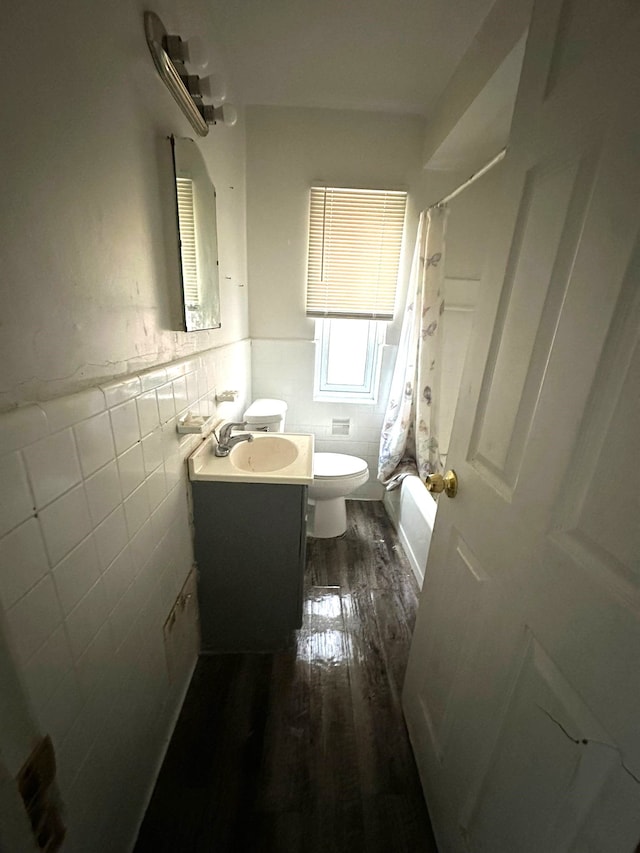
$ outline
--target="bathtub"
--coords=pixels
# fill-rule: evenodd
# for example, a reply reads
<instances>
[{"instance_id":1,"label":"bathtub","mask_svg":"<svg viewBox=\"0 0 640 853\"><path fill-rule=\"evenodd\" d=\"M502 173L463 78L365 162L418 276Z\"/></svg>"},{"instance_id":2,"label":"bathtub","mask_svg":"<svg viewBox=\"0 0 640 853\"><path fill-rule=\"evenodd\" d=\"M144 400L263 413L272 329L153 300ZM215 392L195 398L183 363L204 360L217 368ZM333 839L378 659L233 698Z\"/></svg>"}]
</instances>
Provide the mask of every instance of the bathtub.
<instances>
[{"instance_id":1,"label":"bathtub","mask_svg":"<svg viewBox=\"0 0 640 853\"><path fill-rule=\"evenodd\" d=\"M427 559L436 512L436 503L418 476L408 476L403 480L400 489L385 492L383 501L386 509L396 529L419 586L422 587Z\"/></svg>"}]
</instances>

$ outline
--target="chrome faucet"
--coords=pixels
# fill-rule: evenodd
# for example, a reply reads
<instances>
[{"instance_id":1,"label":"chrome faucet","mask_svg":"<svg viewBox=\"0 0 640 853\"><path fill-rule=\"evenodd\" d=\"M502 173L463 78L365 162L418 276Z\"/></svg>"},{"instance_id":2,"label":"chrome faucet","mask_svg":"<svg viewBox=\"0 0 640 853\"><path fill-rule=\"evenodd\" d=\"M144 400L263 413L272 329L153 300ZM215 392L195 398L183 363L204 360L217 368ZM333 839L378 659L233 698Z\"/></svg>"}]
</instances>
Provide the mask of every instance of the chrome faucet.
<instances>
[{"instance_id":1,"label":"chrome faucet","mask_svg":"<svg viewBox=\"0 0 640 853\"><path fill-rule=\"evenodd\" d=\"M250 442L254 440L254 436L250 433L246 433L232 437L230 436L233 429L243 429L247 424L247 422L228 422L221 428L219 438L216 435L217 441L214 452L217 457L227 457L233 446L238 443L244 441Z\"/></svg>"}]
</instances>

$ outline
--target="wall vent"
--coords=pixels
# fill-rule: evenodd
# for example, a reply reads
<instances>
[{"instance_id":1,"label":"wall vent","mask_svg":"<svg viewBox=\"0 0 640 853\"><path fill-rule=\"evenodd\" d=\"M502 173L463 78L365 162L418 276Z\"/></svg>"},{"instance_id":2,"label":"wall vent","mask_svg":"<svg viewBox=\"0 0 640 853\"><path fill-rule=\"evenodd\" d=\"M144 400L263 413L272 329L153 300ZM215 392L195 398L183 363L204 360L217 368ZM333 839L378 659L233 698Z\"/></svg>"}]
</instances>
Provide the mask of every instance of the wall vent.
<instances>
[{"instance_id":1,"label":"wall vent","mask_svg":"<svg viewBox=\"0 0 640 853\"><path fill-rule=\"evenodd\" d=\"M331 422L331 435L338 436L348 436L350 433L350 419L346 418L342 419L338 418L334 418Z\"/></svg>"}]
</instances>

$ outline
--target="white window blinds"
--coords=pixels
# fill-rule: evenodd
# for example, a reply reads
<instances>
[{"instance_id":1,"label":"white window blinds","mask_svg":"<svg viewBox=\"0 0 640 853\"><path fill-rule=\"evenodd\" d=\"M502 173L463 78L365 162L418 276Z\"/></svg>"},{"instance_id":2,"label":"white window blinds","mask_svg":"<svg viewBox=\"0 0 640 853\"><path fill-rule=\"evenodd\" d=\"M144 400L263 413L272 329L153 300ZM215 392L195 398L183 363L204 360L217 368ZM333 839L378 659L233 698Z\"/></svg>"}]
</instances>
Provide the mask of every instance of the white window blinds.
<instances>
[{"instance_id":1,"label":"white window blinds","mask_svg":"<svg viewBox=\"0 0 640 853\"><path fill-rule=\"evenodd\" d=\"M312 317L343 317L391 320L393 316L406 203L406 193L401 191L369 190L327 187L311 187L310 199L309 246L306 315Z\"/></svg>"},{"instance_id":2,"label":"white window blinds","mask_svg":"<svg viewBox=\"0 0 640 853\"><path fill-rule=\"evenodd\" d=\"M196 305L200 303L198 275L195 212L193 190L193 183L191 178L176 178L180 243L181 241L181 256L183 279L184 300L187 305Z\"/></svg>"}]
</instances>

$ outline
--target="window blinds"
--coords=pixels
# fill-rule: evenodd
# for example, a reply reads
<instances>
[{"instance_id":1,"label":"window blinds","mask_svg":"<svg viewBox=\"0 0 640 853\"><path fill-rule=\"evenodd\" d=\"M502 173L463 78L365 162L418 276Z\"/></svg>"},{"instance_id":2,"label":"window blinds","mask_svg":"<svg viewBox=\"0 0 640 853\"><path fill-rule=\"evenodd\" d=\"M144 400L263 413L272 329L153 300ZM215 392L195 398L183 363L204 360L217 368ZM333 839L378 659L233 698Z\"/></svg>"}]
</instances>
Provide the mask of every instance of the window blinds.
<instances>
[{"instance_id":1,"label":"window blinds","mask_svg":"<svg viewBox=\"0 0 640 853\"><path fill-rule=\"evenodd\" d=\"M191 179L178 177L176 179L181 256L183 279L184 300L187 305L196 305L200 303L198 278L195 215L193 189L193 183Z\"/></svg>"},{"instance_id":2,"label":"window blinds","mask_svg":"<svg viewBox=\"0 0 640 853\"><path fill-rule=\"evenodd\" d=\"M393 316L406 203L406 192L325 187L311 187L310 199L309 246L306 315L312 317L342 317L391 320Z\"/></svg>"}]
</instances>

